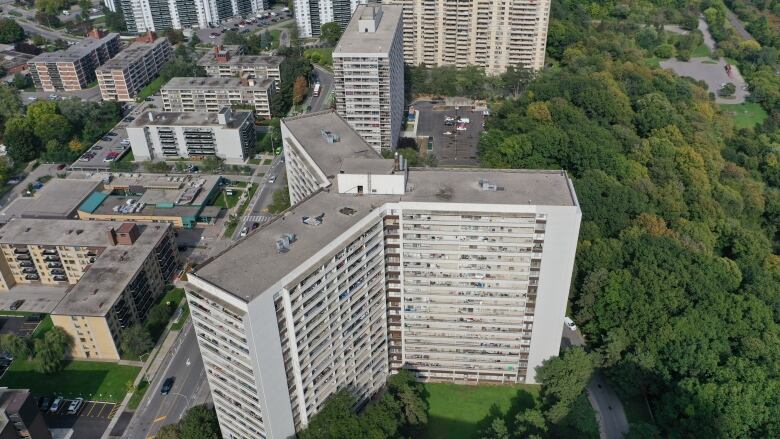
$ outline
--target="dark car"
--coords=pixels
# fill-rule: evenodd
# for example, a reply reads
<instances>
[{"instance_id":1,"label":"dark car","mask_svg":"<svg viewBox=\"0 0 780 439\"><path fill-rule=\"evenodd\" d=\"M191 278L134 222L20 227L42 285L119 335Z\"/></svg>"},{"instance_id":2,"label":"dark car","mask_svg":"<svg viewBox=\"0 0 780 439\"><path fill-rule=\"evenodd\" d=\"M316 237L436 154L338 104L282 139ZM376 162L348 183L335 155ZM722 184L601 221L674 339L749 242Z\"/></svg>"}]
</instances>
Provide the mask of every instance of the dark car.
<instances>
[{"instance_id":1,"label":"dark car","mask_svg":"<svg viewBox=\"0 0 780 439\"><path fill-rule=\"evenodd\" d=\"M165 395L169 394L172 388L174 381L174 377L170 377L166 378L162 385L161 390L161 394Z\"/></svg>"},{"instance_id":2,"label":"dark car","mask_svg":"<svg viewBox=\"0 0 780 439\"><path fill-rule=\"evenodd\" d=\"M10 307L10 310L13 311L17 310L25 301L23 300L17 300L13 302Z\"/></svg>"},{"instance_id":3,"label":"dark car","mask_svg":"<svg viewBox=\"0 0 780 439\"><path fill-rule=\"evenodd\" d=\"M64 164L59 164L56 169L58 170L62 170L67 166Z\"/></svg>"},{"instance_id":4,"label":"dark car","mask_svg":"<svg viewBox=\"0 0 780 439\"><path fill-rule=\"evenodd\" d=\"M258 228L259 227L259 223L255 222L253 222L251 226L251 230L254 230Z\"/></svg>"},{"instance_id":5,"label":"dark car","mask_svg":"<svg viewBox=\"0 0 780 439\"><path fill-rule=\"evenodd\" d=\"M48 411L51 405L51 399L48 397L40 397L38 402L38 406L41 411Z\"/></svg>"},{"instance_id":6,"label":"dark car","mask_svg":"<svg viewBox=\"0 0 780 439\"><path fill-rule=\"evenodd\" d=\"M101 140L106 141L111 141L112 139L111 137L105 136L101 138Z\"/></svg>"}]
</instances>

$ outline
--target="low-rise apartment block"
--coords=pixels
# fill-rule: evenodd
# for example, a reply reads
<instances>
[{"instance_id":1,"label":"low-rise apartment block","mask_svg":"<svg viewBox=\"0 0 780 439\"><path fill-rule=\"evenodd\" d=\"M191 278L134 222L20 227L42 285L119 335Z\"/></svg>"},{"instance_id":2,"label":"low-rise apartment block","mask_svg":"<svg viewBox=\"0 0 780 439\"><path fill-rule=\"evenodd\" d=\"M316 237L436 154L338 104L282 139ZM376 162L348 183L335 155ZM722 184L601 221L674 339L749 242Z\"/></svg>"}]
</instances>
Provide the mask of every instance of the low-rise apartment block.
<instances>
[{"instance_id":1,"label":"low-rise apartment block","mask_svg":"<svg viewBox=\"0 0 780 439\"><path fill-rule=\"evenodd\" d=\"M116 55L120 51L119 33L111 33L100 38L88 37L65 50L41 54L30 60L27 64L36 88L43 91L76 91L85 88L88 84L96 79L95 70L100 66Z\"/></svg>"},{"instance_id":2,"label":"low-rise apartment block","mask_svg":"<svg viewBox=\"0 0 780 439\"><path fill-rule=\"evenodd\" d=\"M452 2L445 0L384 0L382 4L402 5L404 9L404 54L406 63L413 65L441 66L450 65L461 67L475 65L483 67L489 75L501 74L510 66L518 66L536 70L544 67L547 33L551 0L511 0L499 2L484 0L471 0Z\"/></svg>"},{"instance_id":3,"label":"low-rise apartment block","mask_svg":"<svg viewBox=\"0 0 780 439\"><path fill-rule=\"evenodd\" d=\"M173 50L167 39L163 37L147 42L137 42L132 44L96 71L101 94L103 100L108 100L129 102L134 101L139 91L156 77L164 64L173 57Z\"/></svg>"},{"instance_id":4,"label":"low-rise apartment block","mask_svg":"<svg viewBox=\"0 0 780 439\"><path fill-rule=\"evenodd\" d=\"M96 221L17 219L11 221L0 230L0 248L2 255L0 262L0 290L10 290L15 284L70 285L69 289L51 314L53 323L69 333L75 342L70 355L75 358L85 359L118 360L121 330L144 320L155 299L161 294L179 266L178 253L171 226L167 224L140 224Z\"/></svg>"},{"instance_id":5,"label":"low-rise apartment block","mask_svg":"<svg viewBox=\"0 0 780 439\"><path fill-rule=\"evenodd\" d=\"M284 58L280 56L254 55L248 55L242 54L239 46L226 46L218 45L212 51L205 54L199 59L198 64L204 68L208 76L228 78L254 78L259 79L268 78L273 80L277 89L281 83L280 65Z\"/></svg>"},{"instance_id":6,"label":"low-rise apartment block","mask_svg":"<svg viewBox=\"0 0 780 439\"><path fill-rule=\"evenodd\" d=\"M232 111L228 106L216 113L190 112L149 112L130 123L126 129L135 160L139 161L172 159L177 158L194 158L217 157L231 163L242 163L247 159L251 146L255 143L254 118L251 112Z\"/></svg>"},{"instance_id":7,"label":"low-rise apartment block","mask_svg":"<svg viewBox=\"0 0 780 439\"><path fill-rule=\"evenodd\" d=\"M223 436L227 438L292 438L338 389L348 389L365 402L383 385L388 375L405 367L421 380L466 383L535 383L534 367L558 354L581 216L573 185L565 172L479 169L408 169L402 157L383 159L338 115L324 111L282 120L286 168L294 205L289 209L191 272L187 298Z\"/></svg>"},{"instance_id":8,"label":"low-rise apartment block","mask_svg":"<svg viewBox=\"0 0 780 439\"><path fill-rule=\"evenodd\" d=\"M257 118L271 118L270 102L275 89L274 81L270 79L207 77L177 77L170 80L161 90L164 111L175 112L217 112L226 107L237 107L251 108Z\"/></svg>"},{"instance_id":9,"label":"low-rise apartment block","mask_svg":"<svg viewBox=\"0 0 780 439\"><path fill-rule=\"evenodd\" d=\"M4 388L0 390L0 438L5 439L51 439L52 437L44 420L42 412L38 408L35 397L28 390Z\"/></svg>"},{"instance_id":10,"label":"low-rise apartment block","mask_svg":"<svg viewBox=\"0 0 780 439\"><path fill-rule=\"evenodd\" d=\"M404 95L404 77L402 8L397 6L373 5L359 5L333 52L334 90L337 112L377 151L395 149L403 117Z\"/></svg>"}]
</instances>

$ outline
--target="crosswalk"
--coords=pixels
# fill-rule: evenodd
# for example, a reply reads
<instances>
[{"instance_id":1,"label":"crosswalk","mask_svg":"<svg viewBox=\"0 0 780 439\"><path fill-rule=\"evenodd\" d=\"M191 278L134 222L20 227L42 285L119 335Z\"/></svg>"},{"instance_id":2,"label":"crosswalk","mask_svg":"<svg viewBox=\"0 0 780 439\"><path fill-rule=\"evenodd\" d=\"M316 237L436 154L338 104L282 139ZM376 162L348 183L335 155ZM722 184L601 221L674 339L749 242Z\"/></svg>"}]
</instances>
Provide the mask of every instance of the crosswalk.
<instances>
[{"instance_id":1,"label":"crosswalk","mask_svg":"<svg viewBox=\"0 0 780 439\"><path fill-rule=\"evenodd\" d=\"M273 217L269 215L247 215L243 217L243 222L252 222L263 223L270 220Z\"/></svg>"}]
</instances>

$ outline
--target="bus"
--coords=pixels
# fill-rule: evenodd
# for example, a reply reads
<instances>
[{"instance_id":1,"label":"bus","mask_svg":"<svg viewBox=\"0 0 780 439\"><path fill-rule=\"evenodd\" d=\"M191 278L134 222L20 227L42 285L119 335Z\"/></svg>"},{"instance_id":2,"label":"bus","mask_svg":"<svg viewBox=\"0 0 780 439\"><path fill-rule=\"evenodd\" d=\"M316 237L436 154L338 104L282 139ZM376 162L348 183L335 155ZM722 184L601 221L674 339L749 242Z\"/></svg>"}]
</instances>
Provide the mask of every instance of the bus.
<instances>
[{"instance_id":1,"label":"bus","mask_svg":"<svg viewBox=\"0 0 780 439\"><path fill-rule=\"evenodd\" d=\"M318 97L320 93L320 83L318 82L314 84L313 95L314 97Z\"/></svg>"}]
</instances>

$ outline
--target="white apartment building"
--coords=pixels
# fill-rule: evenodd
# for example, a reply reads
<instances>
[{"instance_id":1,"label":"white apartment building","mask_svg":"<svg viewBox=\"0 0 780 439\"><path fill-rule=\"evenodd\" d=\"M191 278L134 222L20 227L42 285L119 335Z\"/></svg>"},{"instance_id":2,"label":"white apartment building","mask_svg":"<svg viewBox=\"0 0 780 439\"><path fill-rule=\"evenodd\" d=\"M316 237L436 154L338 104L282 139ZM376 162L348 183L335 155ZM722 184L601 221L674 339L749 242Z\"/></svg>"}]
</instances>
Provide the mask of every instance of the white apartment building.
<instances>
[{"instance_id":1,"label":"white apartment building","mask_svg":"<svg viewBox=\"0 0 780 439\"><path fill-rule=\"evenodd\" d=\"M134 101L139 91L155 78L165 63L173 57L173 50L167 39L163 37L149 41L133 43L108 62L96 70L96 75L103 100L108 100L130 102ZM148 38L153 39L150 34Z\"/></svg>"},{"instance_id":2,"label":"white apartment building","mask_svg":"<svg viewBox=\"0 0 780 439\"><path fill-rule=\"evenodd\" d=\"M230 107L224 107L217 113L183 112L148 112L132 121L126 129L135 161L166 160L178 158L203 158L213 156L218 157L228 163L242 163L248 158L249 150L255 141L254 120L251 112L233 112Z\"/></svg>"},{"instance_id":3,"label":"white apartment building","mask_svg":"<svg viewBox=\"0 0 780 439\"><path fill-rule=\"evenodd\" d=\"M118 7L122 10L127 27L128 32L139 33L150 31L160 31L171 28L175 29L192 28L206 28L219 25L222 21L239 15L245 16L270 8L269 0L104 0L104 4L112 11L116 11Z\"/></svg>"},{"instance_id":4,"label":"white apartment building","mask_svg":"<svg viewBox=\"0 0 780 439\"><path fill-rule=\"evenodd\" d=\"M402 123L404 100L404 77L402 8L398 6L370 5L359 5L333 52L334 90L337 110L364 139L377 151L395 149Z\"/></svg>"},{"instance_id":5,"label":"white apartment building","mask_svg":"<svg viewBox=\"0 0 780 439\"><path fill-rule=\"evenodd\" d=\"M334 112L321 112L285 119L282 124L285 159L294 204L285 214L273 219L190 273L187 299L224 438L288 438L307 425L330 395L342 388L349 388L364 402L380 388L389 374L406 367L423 380L469 383L534 383L534 368L558 353L581 215L572 183L564 172L473 169L407 169L402 158L382 159Z\"/></svg>"},{"instance_id":6,"label":"white apartment building","mask_svg":"<svg viewBox=\"0 0 780 439\"><path fill-rule=\"evenodd\" d=\"M244 78L254 78L258 79L269 78L274 80L274 84L278 89L281 81L280 66L285 57L278 56L256 55L244 55L240 46L229 46L217 45L213 51L205 53L199 60L197 64L205 69L208 76L214 77L231 78L237 77Z\"/></svg>"},{"instance_id":7,"label":"white apartment building","mask_svg":"<svg viewBox=\"0 0 780 439\"><path fill-rule=\"evenodd\" d=\"M223 107L240 106L251 107L254 111L256 117L271 118L270 101L275 89L273 79L252 79L205 77L177 77L171 79L161 90L164 112L219 112Z\"/></svg>"},{"instance_id":8,"label":"white apartment building","mask_svg":"<svg viewBox=\"0 0 780 439\"><path fill-rule=\"evenodd\" d=\"M383 0L383 4L401 5L404 9L404 52L406 63L413 65L441 66L452 65L459 67L474 65L483 66L488 74L501 74L510 66L520 66L537 70L544 67L547 32L551 0L511 0L499 2L490 0L469 0L454 2L443 0Z\"/></svg>"},{"instance_id":9,"label":"white apartment building","mask_svg":"<svg viewBox=\"0 0 780 439\"><path fill-rule=\"evenodd\" d=\"M320 35L321 26L332 21L338 23L342 30L345 29L358 5L367 3L367 0L295 0L294 7L296 23L301 37L315 37Z\"/></svg>"}]
</instances>

